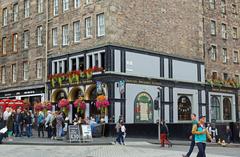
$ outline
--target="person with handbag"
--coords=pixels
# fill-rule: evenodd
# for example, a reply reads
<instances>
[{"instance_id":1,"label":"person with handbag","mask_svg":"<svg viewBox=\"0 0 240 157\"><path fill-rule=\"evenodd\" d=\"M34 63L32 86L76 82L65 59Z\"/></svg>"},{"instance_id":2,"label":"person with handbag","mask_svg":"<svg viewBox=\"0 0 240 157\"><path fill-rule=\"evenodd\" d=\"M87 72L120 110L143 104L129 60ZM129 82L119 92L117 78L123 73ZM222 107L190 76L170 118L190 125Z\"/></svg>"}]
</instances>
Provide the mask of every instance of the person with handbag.
<instances>
[{"instance_id":1,"label":"person with handbag","mask_svg":"<svg viewBox=\"0 0 240 157\"><path fill-rule=\"evenodd\" d=\"M184 157L190 157L193 151L195 144L195 135L191 133L190 137L189 138L191 141L190 147L188 153L185 155L181 155ZM198 124L198 121L196 119L196 114L194 113L193 112L191 116L192 122L192 131L194 127L194 126Z\"/></svg>"},{"instance_id":2,"label":"person with handbag","mask_svg":"<svg viewBox=\"0 0 240 157\"><path fill-rule=\"evenodd\" d=\"M37 121L38 127L38 137L40 137L40 132L42 132L42 138L44 138L44 115L42 111L40 111L38 115Z\"/></svg>"}]
</instances>

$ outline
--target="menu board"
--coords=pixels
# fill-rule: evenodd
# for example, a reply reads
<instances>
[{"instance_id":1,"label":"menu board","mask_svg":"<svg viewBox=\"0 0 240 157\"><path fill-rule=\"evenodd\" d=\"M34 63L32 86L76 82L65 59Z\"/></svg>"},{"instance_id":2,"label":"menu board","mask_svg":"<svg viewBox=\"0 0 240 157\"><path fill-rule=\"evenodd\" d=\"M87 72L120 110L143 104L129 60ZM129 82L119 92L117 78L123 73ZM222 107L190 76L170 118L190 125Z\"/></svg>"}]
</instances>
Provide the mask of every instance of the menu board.
<instances>
[{"instance_id":1,"label":"menu board","mask_svg":"<svg viewBox=\"0 0 240 157\"><path fill-rule=\"evenodd\" d=\"M69 130L68 128L69 132L69 137L70 143L73 142L80 142L80 136L81 138L80 134L80 130L79 125L69 125Z\"/></svg>"}]
</instances>

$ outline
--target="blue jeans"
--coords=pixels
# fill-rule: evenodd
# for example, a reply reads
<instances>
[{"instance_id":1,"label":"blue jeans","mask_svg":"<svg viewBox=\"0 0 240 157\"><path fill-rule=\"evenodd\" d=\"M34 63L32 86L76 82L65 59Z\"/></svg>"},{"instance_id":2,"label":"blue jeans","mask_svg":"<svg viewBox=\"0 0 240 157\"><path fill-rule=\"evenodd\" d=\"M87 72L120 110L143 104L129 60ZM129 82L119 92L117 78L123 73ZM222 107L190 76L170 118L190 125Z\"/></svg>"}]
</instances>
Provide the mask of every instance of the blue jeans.
<instances>
[{"instance_id":1,"label":"blue jeans","mask_svg":"<svg viewBox=\"0 0 240 157\"><path fill-rule=\"evenodd\" d=\"M57 126L56 129L56 135L57 137L61 137L62 136L62 132L63 130L62 126Z\"/></svg>"},{"instance_id":2,"label":"blue jeans","mask_svg":"<svg viewBox=\"0 0 240 157\"><path fill-rule=\"evenodd\" d=\"M15 137L20 137L21 135L20 130L21 132L21 125L18 123L14 122L14 129Z\"/></svg>"},{"instance_id":3,"label":"blue jeans","mask_svg":"<svg viewBox=\"0 0 240 157\"><path fill-rule=\"evenodd\" d=\"M205 151L206 147L206 143L199 142L198 144L197 142L197 144L199 151L197 155L197 157L206 157Z\"/></svg>"},{"instance_id":4,"label":"blue jeans","mask_svg":"<svg viewBox=\"0 0 240 157\"><path fill-rule=\"evenodd\" d=\"M195 144L195 137L196 136L192 135L192 139L191 143L190 148L186 156L189 157L190 157L191 153L192 154Z\"/></svg>"},{"instance_id":5,"label":"blue jeans","mask_svg":"<svg viewBox=\"0 0 240 157\"><path fill-rule=\"evenodd\" d=\"M32 125L31 124L27 124L26 131L27 137L33 136L32 135Z\"/></svg>"}]
</instances>

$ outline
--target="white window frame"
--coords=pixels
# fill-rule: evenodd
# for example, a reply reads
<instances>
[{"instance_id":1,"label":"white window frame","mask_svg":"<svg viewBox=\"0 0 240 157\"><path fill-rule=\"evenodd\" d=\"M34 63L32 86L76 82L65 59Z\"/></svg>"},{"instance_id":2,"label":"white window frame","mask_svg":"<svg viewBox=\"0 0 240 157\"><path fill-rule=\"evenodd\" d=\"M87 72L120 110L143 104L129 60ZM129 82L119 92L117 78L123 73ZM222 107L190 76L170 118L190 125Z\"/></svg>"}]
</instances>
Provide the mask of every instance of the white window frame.
<instances>
[{"instance_id":1,"label":"white window frame","mask_svg":"<svg viewBox=\"0 0 240 157\"><path fill-rule=\"evenodd\" d=\"M100 13L102 14L98 14L97 17L97 36L100 37L105 35L105 17L104 13Z\"/></svg>"},{"instance_id":2,"label":"white window frame","mask_svg":"<svg viewBox=\"0 0 240 157\"><path fill-rule=\"evenodd\" d=\"M42 60L38 59L36 62L36 75L37 79L42 79L42 75L43 69L41 68L43 68L42 64Z\"/></svg>"},{"instance_id":3,"label":"white window frame","mask_svg":"<svg viewBox=\"0 0 240 157\"><path fill-rule=\"evenodd\" d=\"M237 39L238 37L238 28L237 27L233 27L233 39Z\"/></svg>"},{"instance_id":4,"label":"white window frame","mask_svg":"<svg viewBox=\"0 0 240 157\"><path fill-rule=\"evenodd\" d=\"M80 42L80 35L81 37L80 32L81 34L80 28L81 30L80 25L80 21L75 21L73 24L74 37L74 41L75 43Z\"/></svg>"},{"instance_id":5,"label":"white window frame","mask_svg":"<svg viewBox=\"0 0 240 157\"><path fill-rule=\"evenodd\" d=\"M24 18L26 18L30 16L30 0L24 0Z\"/></svg>"},{"instance_id":6,"label":"white window frame","mask_svg":"<svg viewBox=\"0 0 240 157\"><path fill-rule=\"evenodd\" d=\"M18 3L15 3L13 6L13 22L19 21L18 20Z\"/></svg>"},{"instance_id":7,"label":"white window frame","mask_svg":"<svg viewBox=\"0 0 240 157\"><path fill-rule=\"evenodd\" d=\"M209 0L210 8L211 9L215 9L216 7L216 1L214 0Z\"/></svg>"},{"instance_id":8,"label":"white window frame","mask_svg":"<svg viewBox=\"0 0 240 157\"><path fill-rule=\"evenodd\" d=\"M17 52L18 42L18 34L16 33L14 34L13 35L13 52Z\"/></svg>"},{"instance_id":9,"label":"white window frame","mask_svg":"<svg viewBox=\"0 0 240 157\"><path fill-rule=\"evenodd\" d=\"M52 43L53 47L57 46L58 44L58 28L56 27L52 29Z\"/></svg>"},{"instance_id":10,"label":"white window frame","mask_svg":"<svg viewBox=\"0 0 240 157\"><path fill-rule=\"evenodd\" d=\"M23 80L26 81L29 79L29 63L27 62L23 62Z\"/></svg>"},{"instance_id":11,"label":"white window frame","mask_svg":"<svg viewBox=\"0 0 240 157\"><path fill-rule=\"evenodd\" d=\"M76 69L79 70L79 66L80 62L79 64L79 58L84 58L85 60L84 55L77 55L79 56L70 57L69 60L69 71L72 71L72 59L76 59L76 67L77 65Z\"/></svg>"},{"instance_id":12,"label":"white window frame","mask_svg":"<svg viewBox=\"0 0 240 157\"><path fill-rule=\"evenodd\" d=\"M43 31L43 27L42 26L38 26L37 29L37 44L38 46L42 46L42 39Z\"/></svg>"},{"instance_id":13,"label":"white window frame","mask_svg":"<svg viewBox=\"0 0 240 157\"><path fill-rule=\"evenodd\" d=\"M63 46L67 46L69 44L68 41L69 32L68 25L63 25L62 28L62 44Z\"/></svg>"},{"instance_id":14,"label":"white window frame","mask_svg":"<svg viewBox=\"0 0 240 157\"><path fill-rule=\"evenodd\" d=\"M222 23L221 26L221 31L222 37L223 39L227 39L227 25L224 23Z\"/></svg>"},{"instance_id":15,"label":"white window frame","mask_svg":"<svg viewBox=\"0 0 240 157\"><path fill-rule=\"evenodd\" d=\"M91 38L92 36L92 18L91 17L87 17L86 19L85 17L85 37L87 38Z\"/></svg>"},{"instance_id":16,"label":"white window frame","mask_svg":"<svg viewBox=\"0 0 240 157\"><path fill-rule=\"evenodd\" d=\"M2 84L6 84L6 66L2 66L1 69L1 80Z\"/></svg>"},{"instance_id":17,"label":"white window frame","mask_svg":"<svg viewBox=\"0 0 240 157\"><path fill-rule=\"evenodd\" d=\"M80 0L74 0L74 8L79 8L80 6Z\"/></svg>"},{"instance_id":18,"label":"white window frame","mask_svg":"<svg viewBox=\"0 0 240 157\"><path fill-rule=\"evenodd\" d=\"M234 14L238 14L238 9L236 8L238 8L237 5L238 4L233 3L232 6L232 13Z\"/></svg>"},{"instance_id":19,"label":"white window frame","mask_svg":"<svg viewBox=\"0 0 240 157\"><path fill-rule=\"evenodd\" d=\"M37 0L37 7L38 13L42 13L43 11L43 0Z\"/></svg>"},{"instance_id":20,"label":"white window frame","mask_svg":"<svg viewBox=\"0 0 240 157\"><path fill-rule=\"evenodd\" d=\"M8 22L8 12L7 8L4 8L3 11L3 26L7 26Z\"/></svg>"},{"instance_id":21,"label":"white window frame","mask_svg":"<svg viewBox=\"0 0 240 157\"><path fill-rule=\"evenodd\" d=\"M29 30L25 30L27 31L24 31L24 36L23 34L24 38L23 36L24 40L24 49L28 49L29 47L29 38L30 34Z\"/></svg>"},{"instance_id":22,"label":"white window frame","mask_svg":"<svg viewBox=\"0 0 240 157\"><path fill-rule=\"evenodd\" d=\"M62 66L63 65L64 65L64 61L68 62L67 61L67 58L62 58L64 59L54 60L52 62L52 74L56 74L63 73L68 69L64 69L66 68L63 66L62 71L60 71L60 67L59 66L61 61ZM57 72L55 72L55 63L57 63Z\"/></svg>"},{"instance_id":23,"label":"white window frame","mask_svg":"<svg viewBox=\"0 0 240 157\"><path fill-rule=\"evenodd\" d=\"M105 53L105 50L99 50L101 51L92 52L87 54L86 57L86 69L88 69L90 65L89 64L89 57L92 56L92 65L94 68L95 64L95 54L97 54L98 58L98 67L101 67L101 53Z\"/></svg>"},{"instance_id":24,"label":"white window frame","mask_svg":"<svg viewBox=\"0 0 240 157\"><path fill-rule=\"evenodd\" d=\"M227 58L228 60L227 53L227 48L222 48L223 62L223 63L227 63Z\"/></svg>"},{"instance_id":25,"label":"white window frame","mask_svg":"<svg viewBox=\"0 0 240 157\"><path fill-rule=\"evenodd\" d=\"M226 14L226 0L221 0L221 12L222 14Z\"/></svg>"},{"instance_id":26,"label":"white window frame","mask_svg":"<svg viewBox=\"0 0 240 157\"><path fill-rule=\"evenodd\" d=\"M239 61L239 52L236 50L234 50L233 53L233 61L234 63L238 63ZM235 55L236 54L238 55Z\"/></svg>"},{"instance_id":27,"label":"white window frame","mask_svg":"<svg viewBox=\"0 0 240 157\"><path fill-rule=\"evenodd\" d=\"M4 37L2 39L2 54L5 55L7 54L7 39L8 38Z\"/></svg>"},{"instance_id":28,"label":"white window frame","mask_svg":"<svg viewBox=\"0 0 240 157\"><path fill-rule=\"evenodd\" d=\"M69 0L62 0L62 4L63 12L67 11L68 9L69 11Z\"/></svg>"},{"instance_id":29,"label":"white window frame","mask_svg":"<svg viewBox=\"0 0 240 157\"><path fill-rule=\"evenodd\" d=\"M92 2L92 0L86 0L85 3L87 5L91 4Z\"/></svg>"},{"instance_id":30,"label":"white window frame","mask_svg":"<svg viewBox=\"0 0 240 157\"><path fill-rule=\"evenodd\" d=\"M215 45L211 45L211 59L212 61L216 61L217 57L217 46ZM214 49L215 47L215 51L214 53Z\"/></svg>"},{"instance_id":31,"label":"white window frame","mask_svg":"<svg viewBox=\"0 0 240 157\"><path fill-rule=\"evenodd\" d=\"M16 64L12 64L12 81L13 83L17 82L17 65Z\"/></svg>"},{"instance_id":32,"label":"white window frame","mask_svg":"<svg viewBox=\"0 0 240 157\"><path fill-rule=\"evenodd\" d=\"M210 23L211 35L216 35L216 21L215 20L211 20Z\"/></svg>"},{"instance_id":33,"label":"white window frame","mask_svg":"<svg viewBox=\"0 0 240 157\"><path fill-rule=\"evenodd\" d=\"M59 0L53 0L53 15L56 16L59 14Z\"/></svg>"},{"instance_id":34,"label":"white window frame","mask_svg":"<svg viewBox=\"0 0 240 157\"><path fill-rule=\"evenodd\" d=\"M210 115L209 113L209 119L211 123L211 120L211 96L216 96L220 97L220 120L215 121L218 122L236 122L236 112L235 107L236 109L235 99L236 99L234 95L232 94L223 93L209 92L209 105L210 103L209 111ZM231 108L232 118L231 120L224 120L223 115L224 114L223 107L223 101L225 97L232 98L230 99L231 101L231 106L232 104Z\"/></svg>"}]
</instances>

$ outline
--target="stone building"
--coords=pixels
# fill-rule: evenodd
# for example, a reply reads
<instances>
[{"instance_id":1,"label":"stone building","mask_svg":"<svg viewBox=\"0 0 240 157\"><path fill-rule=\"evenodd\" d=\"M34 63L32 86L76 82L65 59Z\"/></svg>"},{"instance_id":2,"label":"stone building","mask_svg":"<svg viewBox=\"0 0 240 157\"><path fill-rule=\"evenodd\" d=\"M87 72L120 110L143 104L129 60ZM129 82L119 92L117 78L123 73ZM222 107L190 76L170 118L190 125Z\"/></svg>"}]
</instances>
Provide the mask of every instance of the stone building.
<instances>
[{"instance_id":1,"label":"stone building","mask_svg":"<svg viewBox=\"0 0 240 157\"><path fill-rule=\"evenodd\" d=\"M179 133L175 133L174 136L185 136L186 128L191 125L190 115L193 111L198 115L209 114L211 110L210 94L214 94L213 84L205 85L205 72L211 78L211 70L217 65L222 65L216 69L219 73L226 64L218 64L209 60L210 44L221 45L219 32L217 36L220 43L216 43L209 31L209 18L214 17L207 9L211 1L197 0L193 2L188 0L154 0L150 1L142 0L51 0L34 0L18 0L19 16L18 22L13 22L14 8L16 0L10 1L2 0L1 5L2 23L7 19L7 25L3 24L1 43L2 45L6 39L8 54L3 53L3 45L1 51L0 64L2 68L1 75L0 98L11 97L24 98L25 93L17 92L20 88L34 96L35 91L30 89L38 89L45 90L40 92L42 102L45 96L54 106L53 110L58 109L58 101L64 97L70 101L69 117L77 111L72 104L79 96L83 97L87 105L84 115L87 117L101 115L108 124L106 133L113 131L114 125L119 116L123 117L127 124L129 135L140 135L157 136L156 122L159 117L158 111L153 108L155 99L161 101L160 118L166 120L169 124L170 130L179 129ZM96 99L97 95L104 95L110 100L110 105L103 116L96 108ZM238 118L235 110L237 103L236 88L222 87L226 90L231 90L231 121L226 122L235 122ZM2 78L13 78L12 71L14 62L16 62L16 83L6 81ZM17 52L13 50L16 32L18 41ZM237 68L238 64L229 63L230 69ZM227 49L231 49L232 39L229 39ZM30 16L24 19L24 14L29 10ZM29 63L28 68L23 68L25 61ZM29 78L23 82L27 70ZM41 73L41 78L37 79L37 74ZM29 42L28 49L26 43L26 38ZM228 21L233 21L232 16ZM40 38L42 43L38 45ZM17 91L15 94L9 91ZM29 8L27 3L31 3Z\"/></svg>"},{"instance_id":2,"label":"stone building","mask_svg":"<svg viewBox=\"0 0 240 157\"><path fill-rule=\"evenodd\" d=\"M46 39L45 41L46 33L46 9L44 1L18 0L2 0L0 3L2 8L1 13L1 47L0 56L1 75L0 98L15 98L24 100L28 101L32 104L37 101L44 101L45 72L44 74L46 59L45 55L46 49Z\"/></svg>"}]
</instances>

